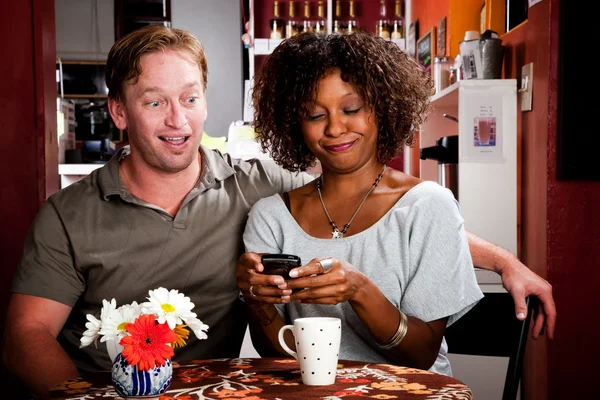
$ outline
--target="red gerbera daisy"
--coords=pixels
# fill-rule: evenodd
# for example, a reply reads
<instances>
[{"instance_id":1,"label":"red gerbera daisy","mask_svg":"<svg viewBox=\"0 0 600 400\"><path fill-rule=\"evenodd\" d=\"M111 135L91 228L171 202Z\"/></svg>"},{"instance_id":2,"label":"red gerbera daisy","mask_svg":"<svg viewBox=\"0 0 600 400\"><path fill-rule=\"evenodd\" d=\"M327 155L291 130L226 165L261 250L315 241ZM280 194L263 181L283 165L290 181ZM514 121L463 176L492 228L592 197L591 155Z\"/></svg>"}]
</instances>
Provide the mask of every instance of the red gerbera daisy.
<instances>
[{"instance_id":1,"label":"red gerbera daisy","mask_svg":"<svg viewBox=\"0 0 600 400\"><path fill-rule=\"evenodd\" d=\"M174 354L173 348L168 345L177 340L177 335L170 329L166 323L162 324L157 324L153 315L141 315L133 323L129 323L124 327L131 335L121 339L120 343L124 348L122 354L130 365L134 366L137 365L140 370L148 371L158 365L163 365L167 358L171 358Z\"/></svg>"}]
</instances>

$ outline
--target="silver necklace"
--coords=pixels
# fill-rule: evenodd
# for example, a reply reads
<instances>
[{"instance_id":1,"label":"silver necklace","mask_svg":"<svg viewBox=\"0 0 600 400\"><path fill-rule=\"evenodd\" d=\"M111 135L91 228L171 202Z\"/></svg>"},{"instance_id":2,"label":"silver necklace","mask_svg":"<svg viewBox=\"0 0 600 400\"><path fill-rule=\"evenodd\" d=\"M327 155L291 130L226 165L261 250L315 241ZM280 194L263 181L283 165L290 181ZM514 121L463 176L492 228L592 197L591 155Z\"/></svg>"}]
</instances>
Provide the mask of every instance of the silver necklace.
<instances>
[{"instance_id":1,"label":"silver necklace","mask_svg":"<svg viewBox=\"0 0 600 400\"><path fill-rule=\"evenodd\" d=\"M372 192L376 187L383 176L386 170L386 166L384 163L384 167L381 173L378 175L369 191L366 194L350 219L344 226L342 230L340 231L335 223L330 216L323 200L321 191L323 179L321 175L317 181L317 189L322 206L325 213L333 230L332 233L332 239L338 239L342 238L347 231L357 214L365 202L367 198Z\"/></svg>"}]
</instances>

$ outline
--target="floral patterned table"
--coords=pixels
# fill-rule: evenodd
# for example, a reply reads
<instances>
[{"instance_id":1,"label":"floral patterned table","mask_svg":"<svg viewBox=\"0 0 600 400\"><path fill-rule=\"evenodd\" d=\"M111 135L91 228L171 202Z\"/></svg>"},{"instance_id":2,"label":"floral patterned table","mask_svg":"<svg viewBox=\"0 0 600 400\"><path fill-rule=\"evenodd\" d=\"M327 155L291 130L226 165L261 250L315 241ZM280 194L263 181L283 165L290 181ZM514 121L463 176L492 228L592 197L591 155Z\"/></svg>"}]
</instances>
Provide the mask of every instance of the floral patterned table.
<instances>
[{"instance_id":1,"label":"floral patterned table","mask_svg":"<svg viewBox=\"0 0 600 400\"><path fill-rule=\"evenodd\" d=\"M245 358L231 359L203 360L173 363L174 369L172 384L166 393L154 399L165 400L177 399L182 400L203 399L224 400L228 399L247 400L276 399L319 399L332 400L346 398L355 398L387 400L392 399L429 399L433 400L458 399L471 400L472 396L470 389L459 381L453 378L421 370L384 364L373 364L351 361L339 360L335 384L328 386L307 386L302 384L298 363L295 359ZM50 392L50 399L86 400L120 398L112 387L110 371L82 376L60 384Z\"/></svg>"}]
</instances>

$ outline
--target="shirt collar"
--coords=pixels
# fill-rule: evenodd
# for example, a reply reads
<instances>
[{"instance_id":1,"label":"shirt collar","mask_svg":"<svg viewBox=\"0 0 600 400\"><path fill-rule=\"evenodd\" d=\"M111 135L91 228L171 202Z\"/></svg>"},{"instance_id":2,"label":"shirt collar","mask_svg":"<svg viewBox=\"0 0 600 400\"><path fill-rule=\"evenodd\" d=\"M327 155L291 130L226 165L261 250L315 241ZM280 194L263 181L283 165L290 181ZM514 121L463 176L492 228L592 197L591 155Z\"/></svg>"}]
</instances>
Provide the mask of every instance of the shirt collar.
<instances>
[{"instance_id":1,"label":"shirt collar","mask_svg":"<svg viewBox=\"0 0 600 400\"><path fill-rule=\"evenodd\" d=\"M217 181L222 181L233 175L236 171L226 161L222 154L215 150L210 150L204 146L200 146L199 150L202 154L201 163L202 161L200 179L193 190L200 189L208 189L214 186ZM125 146L117 151L104 167L101 168L98 173L98 182L103 199L108 201L110 196L121 194L121 179L119 173L119 165L122 160L130 154L130 146Z\"/></svg>"}]
</instances>

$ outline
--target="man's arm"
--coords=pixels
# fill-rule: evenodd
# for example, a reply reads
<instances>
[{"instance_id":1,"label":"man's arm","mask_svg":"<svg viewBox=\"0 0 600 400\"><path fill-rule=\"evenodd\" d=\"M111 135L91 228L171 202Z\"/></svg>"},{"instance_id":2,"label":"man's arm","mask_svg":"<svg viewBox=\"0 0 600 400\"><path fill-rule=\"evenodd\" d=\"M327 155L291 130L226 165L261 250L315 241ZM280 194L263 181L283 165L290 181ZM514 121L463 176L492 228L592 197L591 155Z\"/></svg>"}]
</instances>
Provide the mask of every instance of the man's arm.
<instances>
[{"instance_id":1,"label":"man's arm","mask_svg":"<svg viewBox=\"0 0 600 400\"><path fill-rule=\"evenodd\" d=\"M467 232L470 252L475 266L496 272L501 276L503 286L511 295L515 303L515 311L519 320L524 320L527 316L527 308L525 300L528 295L536 296L542 304L535 320L532 332L533 338L537 338L544 328L551 340L554 335L554 331L557 314L552 294L552 286L544 279L533 272L523 264L509 251L493 244L473 234Z\"/></svg>"},{"instance_id":2,"label":"man's arm","mask_svg":"<svg viewBox=\"0 0 600 400\"><path fill-rule=\"evenodd\" d=\"M55 301L35 296L13 293L9 304L2 347L2 355L4 364L24 382L34 394L46 397L50 388L63 381L80 375L72 361L59 344L56 339L71 311L71 307Z\"/></svg>"}]
</instances>

